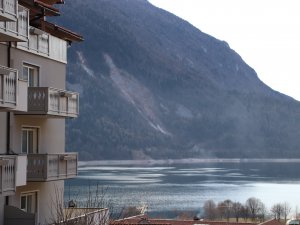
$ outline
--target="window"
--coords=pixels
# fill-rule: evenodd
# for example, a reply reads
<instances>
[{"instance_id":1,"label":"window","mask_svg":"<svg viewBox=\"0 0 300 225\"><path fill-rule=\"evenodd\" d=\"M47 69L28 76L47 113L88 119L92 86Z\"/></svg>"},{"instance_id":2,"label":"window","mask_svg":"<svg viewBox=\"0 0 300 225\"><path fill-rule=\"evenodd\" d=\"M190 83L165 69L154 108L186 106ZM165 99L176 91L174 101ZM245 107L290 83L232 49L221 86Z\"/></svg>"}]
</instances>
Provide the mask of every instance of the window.
<instances>
[{"instance_id":1,"label":"window","mask_svg":"<svg viewBox=\"0 0 300 225\"><path fill-rule=\"evenodd\" d=\"M22 153L28 154L33 153L38 153L38 128L35 128L26 127L22 128Z\"/></svg>"},{"instance_id":2,"label":"window","mask_svg":"<svg viewBox=\"0 0 300 225\"><path fill-rule=\"evenodd\" d=\"M37 192L30 192L32 193L27 193L21 194L20 205L21 210L22 210L29 213L36 213L37 211Z\"/></svg>"},{"instance_id":3,"label":"window","mask_svg":"<svg viewBox=\"0 0 300 225\"><path fill-rule=\"evenodd\" d=\"M23 64L23 70L22 79L28 81L28 86L31 87L38 87L39 85L39 69L38 67L27 64Z\"/></svg>"}]
</instances>

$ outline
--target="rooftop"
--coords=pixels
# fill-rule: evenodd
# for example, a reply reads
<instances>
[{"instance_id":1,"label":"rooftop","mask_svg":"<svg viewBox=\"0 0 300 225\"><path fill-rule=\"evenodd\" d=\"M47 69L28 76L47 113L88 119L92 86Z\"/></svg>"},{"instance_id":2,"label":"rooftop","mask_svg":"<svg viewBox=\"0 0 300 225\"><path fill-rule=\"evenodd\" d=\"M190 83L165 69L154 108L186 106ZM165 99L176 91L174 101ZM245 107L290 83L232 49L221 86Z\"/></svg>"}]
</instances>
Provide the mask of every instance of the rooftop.
<instances>
[{"instance_id":1,"label":"rooftop","mask_svg":"<svg viewBox=\"0 0 300 225\"><path fill-rule=\"evenodd\" d=\"M200 220L185 220L165 219L156 219L148 218L147 216L144 215L122 219L111 222L111 225L138 225L142 224L157 225L197 225L195 224L204 225L254 225L258 225L257 223L245 222L228 222L220 221ZM282 225L281 223L279 224L271 221L267 221L267 222L259 224L260 225Z\"/></svg>"}]
</instances>

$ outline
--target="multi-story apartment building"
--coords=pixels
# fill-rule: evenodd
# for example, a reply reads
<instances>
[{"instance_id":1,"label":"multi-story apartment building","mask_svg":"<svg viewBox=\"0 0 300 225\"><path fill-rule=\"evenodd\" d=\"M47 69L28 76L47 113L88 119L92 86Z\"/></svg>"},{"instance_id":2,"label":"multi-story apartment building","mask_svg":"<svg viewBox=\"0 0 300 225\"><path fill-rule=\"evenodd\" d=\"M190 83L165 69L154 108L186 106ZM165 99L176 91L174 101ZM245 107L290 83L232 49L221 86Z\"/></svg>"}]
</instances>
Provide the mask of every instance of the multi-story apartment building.
<instances>
[{"instance_id":1,"label":"multi-story apartment building","mask_svg":"<svg viewBox=\"0 0 300 225\"><path fill-rule=\"evenodd\" d=\"M64 179L71 178L77 175L77 153L65 153L65 119L77 117L79 110L79 97L78 93L66 91L66 75L67 49L71 42L82 41L82 36L47 21L46 17L59 15L60 13L54 4L63 3L63 0L0 0L0 225L7 225L48 224L56 215L57 196L63 196Z\"/></svg>"}]
</instances>

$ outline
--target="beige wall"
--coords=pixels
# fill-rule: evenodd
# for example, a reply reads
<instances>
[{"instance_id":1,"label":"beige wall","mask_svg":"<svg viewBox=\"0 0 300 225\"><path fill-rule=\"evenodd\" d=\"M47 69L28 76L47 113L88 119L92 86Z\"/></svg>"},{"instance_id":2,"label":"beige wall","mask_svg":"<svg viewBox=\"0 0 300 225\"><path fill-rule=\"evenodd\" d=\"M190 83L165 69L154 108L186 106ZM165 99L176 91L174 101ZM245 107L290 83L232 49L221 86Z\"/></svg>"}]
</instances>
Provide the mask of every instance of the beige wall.
<instances>
[{"instance_id":1,"label":"beige wall","mask_svg":"<svg viewBox=\"0 0 300 225\"><path fill-rule=\"evenodd\" d=\"M12 126L11 133L12 131L11 140L11 144L13 151L17 153L21 153L21 131L22 127L37 127L39 131L39 144L38 148L40 153L63 153L65 150L65 119L55 118L48 118L44 116L26 116L16 115L12 120Z\"/></svg>"},{"instance_id":2,"label":"beige wall","mask_svg":"<svg viewBox=\"0 0 300 225\"><path fill-rule=\"evenodd\" d=\"M11 65L14 68L18 69L20 74L22 71L22 67L23 63L27 63L39 67L40 71L40 86L43 87L51 87L61 89L65 89L66 69L66 65L63 63L58 62L53 60L30 53L23 51L18 49L12 48L11 57L12 58Z\"/></svg>"},{"instance_id":3,"label":"beige wall","mask_svg":"<svg viewBox=\"0 0 300 225\"><path fill-rule=\"evenodd\" d=\"M59 198L63 201L64 186L64 182L62 179L61 181L43 182L31 182L27 184L28 185L22 187L18 187L16 191L16 195L9 197L9 204L16 207L20 208L20 197L22 193L36 192L37 190L38 196L37 202L38 206L38 211L39 219L38 217L39 222L41 225L46 224L54 217L55 217L53 208L55 208L54 204L55 204L57 197L55 196L59 195Z\"/></svg>"}]
</instances>

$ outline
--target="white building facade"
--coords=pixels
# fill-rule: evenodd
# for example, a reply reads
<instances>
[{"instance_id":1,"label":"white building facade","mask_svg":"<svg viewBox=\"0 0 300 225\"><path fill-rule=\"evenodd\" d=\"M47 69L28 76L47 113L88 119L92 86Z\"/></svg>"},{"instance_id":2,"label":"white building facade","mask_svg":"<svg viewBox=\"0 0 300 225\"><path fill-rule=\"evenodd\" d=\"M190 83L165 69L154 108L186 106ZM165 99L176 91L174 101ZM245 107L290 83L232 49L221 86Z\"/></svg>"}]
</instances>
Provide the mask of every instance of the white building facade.
<instances>
[{"instance_id":1,"label":"white building facade","mask_svg":"<svg viewBox=\"0 0 300 225\"><path fill-rule=\"evenodd\" d=\"M54 221L57 216L57 201L63 201L64 180L77 176L77 153L65 152L65 119L78 117L79 108L79 93L66 91L66 75L67 49L70 42L83 40L81 36L63 28L46 21L46 17L59 15L59 11L55 8L55 4L64 2L61 0L0 0L0 225L25 225L48 224Z\"/></svg>"}]
</instances>

